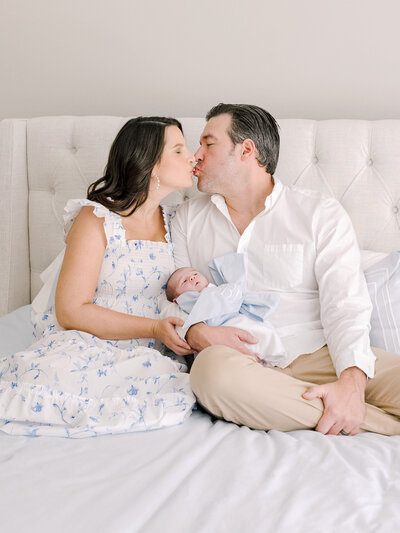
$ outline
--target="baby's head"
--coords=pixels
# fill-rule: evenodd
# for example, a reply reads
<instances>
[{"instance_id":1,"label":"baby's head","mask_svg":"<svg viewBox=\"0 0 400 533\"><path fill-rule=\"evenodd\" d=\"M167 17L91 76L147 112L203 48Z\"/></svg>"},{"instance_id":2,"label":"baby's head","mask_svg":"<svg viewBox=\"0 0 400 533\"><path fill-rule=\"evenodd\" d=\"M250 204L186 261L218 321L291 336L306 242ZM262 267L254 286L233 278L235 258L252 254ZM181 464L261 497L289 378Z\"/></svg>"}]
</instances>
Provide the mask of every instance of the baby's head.
<instances>
[{"instance_id":1,"label":"baby's head","mask_svg":"<svg viewBox=\"0 0 400 533\"><path fill-rule=\"evenodd\" d=\"M176 270L170 277L167 282L166 289L166 296L169 301L175 301L176 298L185 292L192 291L201 292L209 283L205 276L190 267L183 267Z\"/></svg>"}]
</instances>

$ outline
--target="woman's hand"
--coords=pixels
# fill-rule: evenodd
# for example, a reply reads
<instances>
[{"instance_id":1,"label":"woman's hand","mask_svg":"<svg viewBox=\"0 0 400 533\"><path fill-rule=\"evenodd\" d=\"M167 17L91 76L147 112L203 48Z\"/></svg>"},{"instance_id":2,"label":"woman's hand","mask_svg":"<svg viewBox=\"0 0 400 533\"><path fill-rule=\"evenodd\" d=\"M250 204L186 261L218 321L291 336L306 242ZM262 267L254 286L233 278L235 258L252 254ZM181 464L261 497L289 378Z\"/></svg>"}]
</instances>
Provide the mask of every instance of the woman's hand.
<instances>
[{"instance_id":1,"label":"woman's hand","mask_svg":"<svg viewBox=\"0 0 400 533\"><path fill-rule=\"evenodd\" d=\"M181 356L191 354L193 353L193 351L188 343L187 343L180 337L176 331L175 326L182 326L185 322L177 317L168 317L161 320L154 320L153 336L159 340L169 348L176 354Z\"/></svg>"}]
</instances>

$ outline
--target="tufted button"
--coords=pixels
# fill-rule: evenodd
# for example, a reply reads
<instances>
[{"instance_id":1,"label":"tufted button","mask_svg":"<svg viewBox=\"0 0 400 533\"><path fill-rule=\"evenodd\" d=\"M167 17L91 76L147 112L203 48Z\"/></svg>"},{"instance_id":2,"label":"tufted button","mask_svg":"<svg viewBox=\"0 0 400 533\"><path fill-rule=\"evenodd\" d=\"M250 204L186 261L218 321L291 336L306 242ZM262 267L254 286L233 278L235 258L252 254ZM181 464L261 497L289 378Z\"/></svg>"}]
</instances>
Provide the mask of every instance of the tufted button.
<instances>
[{"instance_id":1,"label":"tufted button","mask_svg":"<svg viewBox=\"0 0 400 533\"><path fill-rule=\"evenodd\" d=\"M368 167L369 166L372 166L373 164L373 160L371 159L370 158L367 162Z\"/></svg>"},{"instance_id":2,"label":"tufted button","mask_svg":"<svg viewBox=\"0 0 400 533\"><path fill-rule=\"evenodd\" d=\"M392 210L394 214L398 214L399 212L399 207L397 206L393 206Z\"/></svg>"},{"instance_id":3,"label":"tufted button","mask_svg":"<svg viewBox=\"0 0 400 533\"><path fill-rule=\"evenodd\" d=\"M317 156L314 156L312 160L313 164L317 164L319 160Z\"/></svg>"},{"instance_id":4,"label":"tufted button","mask_svg":"<svg viewBox=\"0 0 400 533\"><path fill-rule=\"evenodd\" d=\"M72 147L71 150L72 153L76 153L78 150L78 148L74 147Z\"/></svg>"},{"instance_id":5,"label":"tufted button","mask_svg":"<svg viewBox=\"0 0 400 533\"><path fill-rule=\"evenodd\" d=\"M51 195L55 195L55 189L52 185L50 188L50 193Z\"/></svg>"}]
</instances>

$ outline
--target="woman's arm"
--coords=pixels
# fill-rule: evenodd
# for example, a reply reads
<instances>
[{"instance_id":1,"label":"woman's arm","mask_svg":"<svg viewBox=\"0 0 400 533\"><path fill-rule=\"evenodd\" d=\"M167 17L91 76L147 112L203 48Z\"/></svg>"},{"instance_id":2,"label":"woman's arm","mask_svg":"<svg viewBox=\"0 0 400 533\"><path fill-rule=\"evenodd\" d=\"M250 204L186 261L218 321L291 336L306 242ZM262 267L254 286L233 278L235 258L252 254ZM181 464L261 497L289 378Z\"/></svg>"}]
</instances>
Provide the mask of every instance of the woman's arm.
<instances>
[{"instance_id":1,"label":"woman's arm","mask_svg":"<svg viewBox=\"0 0 400 533\"><path fill-rule=\"evenodd\" d=\"M95 216L91 207L83 207L78 215L67 236L65 254L56 290L55 305L57 320L64 329L74 329L87 332L104 339L157 338L169 347L176 353L183 355L190 352L190 347L176 333L174 324L183 322L173 317L163 320L159 320L129 315L99 306L92 303L104 256L106 245L106 238L103 225L103 219Z\"/></svg>"}]
</instances>

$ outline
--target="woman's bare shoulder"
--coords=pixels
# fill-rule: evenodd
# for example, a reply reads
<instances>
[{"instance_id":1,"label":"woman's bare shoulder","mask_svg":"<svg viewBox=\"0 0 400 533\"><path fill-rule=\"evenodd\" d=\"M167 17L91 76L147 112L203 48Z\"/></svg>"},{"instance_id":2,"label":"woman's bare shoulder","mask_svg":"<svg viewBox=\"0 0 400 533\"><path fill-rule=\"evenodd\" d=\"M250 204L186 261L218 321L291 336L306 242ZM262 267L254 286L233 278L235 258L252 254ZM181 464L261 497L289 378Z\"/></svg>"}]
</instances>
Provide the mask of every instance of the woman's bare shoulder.
<instances>
[{"instance_id":1,"label":"woman's bare shoulder","mask_svg":"<svg viewBox=\"0 0 400 533\"><path fill-rule=\"evenodd\" d=\"M104 231L104 218L94 215L94 206L83 206L74 221L66 237L65 242L68 244L77 238L81 239L82 237L89 238L97 238L102 237L102 241L106 246L106 237Z\"/></svg>"}]
</instances>

